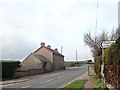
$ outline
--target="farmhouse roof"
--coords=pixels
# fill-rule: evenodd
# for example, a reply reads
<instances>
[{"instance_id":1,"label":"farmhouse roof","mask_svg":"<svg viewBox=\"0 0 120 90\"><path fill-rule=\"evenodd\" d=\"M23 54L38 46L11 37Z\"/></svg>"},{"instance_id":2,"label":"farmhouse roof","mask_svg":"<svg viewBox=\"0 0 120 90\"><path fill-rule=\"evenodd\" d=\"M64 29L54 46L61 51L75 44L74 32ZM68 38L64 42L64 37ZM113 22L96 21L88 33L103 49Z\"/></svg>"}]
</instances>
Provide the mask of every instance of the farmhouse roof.
<instances>
[{"instance_id":1,"label":"farmhouse roof","mask_svg":"<svg viewBox=\"0 0 120 90\"><path fill-rule=\"evenodd\" d=\"M45 47L48 49L48 50L55 54L60 55L58 56L63 56L63 57L65 56L61 54L57 51L50 48Z\"/></svg>"},{"instance_id":2,"label":"farmhouse roof","mask_svg":"<svg viewBox=\"0 0 120 90\"><path fill-rule=\"evenodd\" d=\"M49 46L45 47L45 43L42 42L41 45L42 46L35 51L34 52L34 53L38 51L42 48L43 48L43 47L47 49L54 54L64 57L64 55L63 55L57 51L58 49L53 50L52 48L51 50L51 46L47 47Z\"/></svg>"}]
</instances>

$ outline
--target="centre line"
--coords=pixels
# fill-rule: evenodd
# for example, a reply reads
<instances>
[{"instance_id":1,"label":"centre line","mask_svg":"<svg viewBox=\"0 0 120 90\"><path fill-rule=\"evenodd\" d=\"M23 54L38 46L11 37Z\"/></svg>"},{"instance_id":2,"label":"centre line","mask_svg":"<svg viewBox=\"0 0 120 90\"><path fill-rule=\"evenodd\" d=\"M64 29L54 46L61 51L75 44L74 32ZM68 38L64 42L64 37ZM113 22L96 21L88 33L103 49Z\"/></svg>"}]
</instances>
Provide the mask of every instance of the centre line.
<instances>
[{"instance_id":1,"label":"centre line","mask_svg":"<svg viewBox=\"0 0 120 90\"><path fill-rule=\"evenodd\" d=\"M59 76L61 77L56 77L58 78L62 78L64 76Z\"/></svg>"},{"instance_id":2,"label":"centre line","mask_svg":"<svg viewBox=\"0 0 120 90\"><path fill-rule=\"evenodd\" d=\"M25 87L20 87L23 88L28 88L30 86L23 86Z\"/></svg>"},{"instance_id":3,"label":"centre line","mask_svg":"<svg viewBox=\"0 0 120 90\"><path fill-rule=\"evenodd\" d=\"M48 82L53 80L55 79L51 79L46 81L40 82L40 84Z\"/></svg>"},{"instance_id":4,"label":"centre line","mask_svg":"<svg viewBox=\"0 0 120 90\"><path fill-rule=\"evenodd\" d=\"M48 76L43 76L43 78L47 77L54 76L64 73L65 72L62 72L58 73L52 74Z\"/></svg>"}]
</instances>

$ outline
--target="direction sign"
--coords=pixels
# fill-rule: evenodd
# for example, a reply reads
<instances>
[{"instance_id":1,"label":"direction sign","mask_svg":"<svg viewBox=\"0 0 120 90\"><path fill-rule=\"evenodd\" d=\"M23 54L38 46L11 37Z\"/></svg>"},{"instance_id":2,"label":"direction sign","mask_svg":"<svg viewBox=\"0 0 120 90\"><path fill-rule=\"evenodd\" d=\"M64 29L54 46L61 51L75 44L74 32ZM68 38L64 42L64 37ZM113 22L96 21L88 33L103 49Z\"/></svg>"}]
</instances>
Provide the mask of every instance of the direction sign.
<instances>
[{"instance_id":1,"label":"direction sign","mask_svg":"<svg viewBox=\"0 0 120 90\"><path fill-rule=\"evenodd\" d=\"M115 41L104 41L100 43L100 47L102 48L106 48L110 47L112 43L115 43Z\"/></svg>"}]
</instances>

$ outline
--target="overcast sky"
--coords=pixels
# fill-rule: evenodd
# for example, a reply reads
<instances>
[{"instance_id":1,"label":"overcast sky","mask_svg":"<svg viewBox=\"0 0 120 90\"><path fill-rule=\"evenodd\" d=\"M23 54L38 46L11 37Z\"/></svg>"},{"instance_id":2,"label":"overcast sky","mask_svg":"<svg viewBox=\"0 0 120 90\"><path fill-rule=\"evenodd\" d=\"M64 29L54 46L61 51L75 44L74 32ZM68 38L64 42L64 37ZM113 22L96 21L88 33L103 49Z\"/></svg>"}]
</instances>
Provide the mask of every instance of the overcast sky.
<instances>
[{"instance_id":1,"label":"overcast sky","mask_svg":"<svg viewBox=\"0 0 120 90\"><path fill-rule=\"evenodd\" d=\"M92 54L91 56L90 47L86 46L83 40L84 33L91 32L93 36L95 33L95 28L96 14L97 8L96 10L97 0L0 0L0 50L1 50L0 54L0 59L14 59L21 60L28 56L31 53L40 47L40 43L45 41L46 45L50 44L53 49L58 48L59 52L62 45L63 49L63 53L65 56L65 60L75 60L75 56L76 48L78 51L78 59L81 60L92 59ZM117 28L118 24L118 1L120 0L99 0L98 19L98 27L97 34L98 34L104 30L105 30L109 32L114 28L112 27Z\"/></svg>"}]
</instances>

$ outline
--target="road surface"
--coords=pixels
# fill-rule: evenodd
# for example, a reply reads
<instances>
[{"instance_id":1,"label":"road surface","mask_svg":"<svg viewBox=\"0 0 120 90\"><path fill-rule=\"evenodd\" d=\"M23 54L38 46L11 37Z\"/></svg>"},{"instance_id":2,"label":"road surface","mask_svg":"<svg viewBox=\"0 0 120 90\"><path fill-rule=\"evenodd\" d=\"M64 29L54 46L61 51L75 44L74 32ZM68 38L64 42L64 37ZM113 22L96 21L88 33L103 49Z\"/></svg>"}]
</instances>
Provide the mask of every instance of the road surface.
<instances>
[{"instance_id":1,"label":"road surface","mask_svg":"<svg viewBox=\"0 0 120 90\"><path fill-rule=\"evenodd\" d=\"M87 71L87 65L86 65L79 67L75 67L69 68L65 70L60 70L56 72L49 73L40 75L41 76L35 79L29 80L31 81L24 82L16 83L5 85L2 86L2 90L7 90L7 88L9 88L8 90L22 90L26 88L30 88L28 89L33 88L56 88L56 89L61 87L67 84L76 79L82 75ZM10 89L11 88L13 89Z\"/></svg>"}]
</instances>

